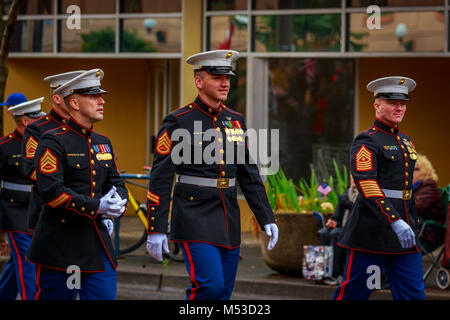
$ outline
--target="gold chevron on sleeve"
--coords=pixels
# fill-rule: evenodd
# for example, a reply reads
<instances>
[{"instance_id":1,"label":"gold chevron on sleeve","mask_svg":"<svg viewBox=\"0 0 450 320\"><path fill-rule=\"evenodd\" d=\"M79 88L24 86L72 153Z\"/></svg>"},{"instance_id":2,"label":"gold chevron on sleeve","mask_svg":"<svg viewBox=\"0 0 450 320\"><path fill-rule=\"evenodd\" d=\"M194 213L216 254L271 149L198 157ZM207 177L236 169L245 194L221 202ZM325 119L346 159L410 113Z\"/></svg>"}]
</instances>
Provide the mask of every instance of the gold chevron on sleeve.
<instances>
[{"instance_id":1,"label":"gold chevron on sleeve","mask_svg":"<svg viewBox=\"0 0 450 320\"><path fill-rule=\"evenodd\" d=\"M34 181L37 181L36 169L35 171L34 169L30 176L30 179Z\"/></svg>"},{"instance_id":2,"label":"gold chevron on sleeve","mask_svg":"<svg viewBox=\"0 0 450 320\"><path fill-rule=\"evenodd\" d=\"M26 157L27 159L31 159L34 158L38 143L31 135L26 144Z\"/></svg>"},{"instance_id":3,"label":"gold chevron on sleeve","mask_svg":"<svg viewBox=\"0 0 450 320\"><path fill-rule=\"evenodd\" d=\"M159 154L164 155L169 154L170 152L172 142L166 130L158 139L157 141L156 150Z\"/></svg>"},{"instance_id":4,"label":"gold chevron on sleeve","mask_svg":"<svg viewBox=\"0 0 450 320\"><path fill-rule=\"evenodd\" d=\"M65 202L71 197L65 193L63 193L58 196L58 197L51 201L52 202L47 203L50 207L55 208L59 206Z\"/></svg>"},{"instance_id":5,"label":"gold chevron on sleeve","mask_svg":"<svg viewBox=\"0 0 450 320\"><path fill-rule=\"evenodd\" d=\"M360 186L363 193L366 198L373 197L384 197L384 195L377 182L378 181L372 180L362 180L364 181L359 181Z\"/></svg>"},{"instance_id":6,"label":"gold chevron on sleeve","mask_svg":"<svg viewBox=\"0 0 450 320\"><path fill-rule=\"evenodd\" d=\"M356 170L359 171L368 171L373 169L372 162L372 154L363 144L356 155Z\"/></svg>"},{"instance_id":7,"label":"gold chevron on sleeve","mask_svg":"<svg viewBox=\"0 0 450 320\"><path fill-rule=\"evenodd\" d=\"M151 202L153 203L151 204L158 204L159 206L160 197L157 195L153 193L149 190L148 189L147 195L147 199Z\"/></svg>"},{"instance_id":8,"label":"gold chevron on sleeve","mask_svg":"<svg viewBox=\"0 0 450 320\"><path fill-rule=\"evenodd\" d=\"M40 159L39 164L40 162L40 166L39 168L42 173L46 174L50 174L56 172L58 169L57 160L56 156L54 156L48 148L47 149L44 153Z\"/></svg>"}]
</instances>

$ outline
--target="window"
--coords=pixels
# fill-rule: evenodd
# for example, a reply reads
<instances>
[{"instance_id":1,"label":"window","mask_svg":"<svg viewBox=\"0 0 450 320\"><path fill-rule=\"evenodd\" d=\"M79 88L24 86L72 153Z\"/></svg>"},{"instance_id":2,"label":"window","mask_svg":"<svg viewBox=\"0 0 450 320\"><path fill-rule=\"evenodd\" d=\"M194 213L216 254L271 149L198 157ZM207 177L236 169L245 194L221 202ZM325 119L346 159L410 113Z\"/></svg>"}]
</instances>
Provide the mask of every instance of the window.
<instances>
[{"instance_id":1,"label":"window","mask_svg":"<svg viewBox=\"0 0 450 320\"><path fill-rule=\"evenodd\" d=\"M122 31L121 34L121 52L181 52L181 19L177 18L130 18L121 20Z\"/></svg>"},{"instance_id":2,"label":"window","mask_svg":"<svg viewBox=\"0 0 450 320\"><path fill-rule=\"evenodd\" d=\"M152 1L146 0L120 0L120 13L162 13L177 12L181 12L182 7L181 0L150 0Z\"/></svg>"},{"instance_id":3,"label":"window","mask_svg":"<svg viewBox=\"0 0 450 320\"><path fill-rule=\"evenodd\" d=\"M46 19L44 20L21 20L17 22L11 50L11 52L53 52L53 31L54 27L52 19Z\"/></svg>"},{"instance_id":4,"label":"window","mask_svg":"<svg viewBox=\"0 0 450 320\"><path fill-rule=\"evenodd\" d=\"M337 8L341 6L341 0L254 0L254 9L261 10L289 9L299 9L322 8Z\"/></svg>"},{"instance_id":5,"label":"window","mask_svg":"<svg viewBox=\"0 0 450 320\"><path fill-rule=\"evenodd\" d=\"M247 8L247 0L207 0L207 10L212 10L210 11L219 10L246 10Z\"/></svg>"},{"instance_id":6,"label":"window","mask_svg":"<svg viewBox=\"0 0 450 320\"><path fill-rule=\"evenodd\" d=\"M61 34L60 52L81 53L100 53L115 52L115 19L81 19L81 28L78 30L71 30L66 27L66 20L58 20Z\"/></svg>"},{"instance_id":7,"label":"window","mask_svg":"<svg viewBox=\"0 0 450 320\"><path fill-rule=\"evenodd\" d=\"M68 6L74 5L79 6L81 14L115 14L115 0L98 0L94 1L74 0L59 0L59 4L58 6L60 14L66 14Z\"/></svg>"},{"instance_id":8,"label":"window","mask_svg":"<svg viewBox=\"0 0 450 320\"><path fill-rule=\"evenodd\" d=\"M233 16L216 16L208 17L207 21L209 30L207 47L209 50L220 49L232 49L238 51L247 51L248 27L248 16L244 15L237 15Z\"/></svg>"},{"instance_id":9,"label":"window","mask_svg":"<svg viewBox=\"0 0 450 320\"><path fill-rule=\"evenodd\" d=\"M254 51L260 52L271 51L340 51L340 41L341 19L339 14L318 14L316 15L267 15L254 17Z\"/></svg>"},{"instance_id":10,"label":"window","mask_svg":"<svg viewBox=\"0 0 450 320\"><path fill-rule=\"evenodd\" d=\"M408 52L419 51L444 51L445 22L445 16L443 12L436 11L432 12L419 12L386 12L381 14L380 19L381 29L377 29L369 30L366 26L367 15L364 13L353 13L349 15L349 35L347 38L347 47L349 51L362 51L371 52L394 51L404 51Z\"/></svg>"},{"instance_id":11,"label":"window","mask_svg":"<svg viewBox=\"0 0 450 320\"><path fill-rule=\"evenodd\" d=\"M354 86L354 74L355 70L354 61L349 59L332 59L270 58L269 63L269 129L279 129L280 139L280 166L291 179L297 184L301 177L309 179L311 162L317 168L321 162L326 162L331 169L333 157L340 163L348 164L348 151L353 138ZM329 176L318 176L319 180Z\"/></svg>"}]
</instances>

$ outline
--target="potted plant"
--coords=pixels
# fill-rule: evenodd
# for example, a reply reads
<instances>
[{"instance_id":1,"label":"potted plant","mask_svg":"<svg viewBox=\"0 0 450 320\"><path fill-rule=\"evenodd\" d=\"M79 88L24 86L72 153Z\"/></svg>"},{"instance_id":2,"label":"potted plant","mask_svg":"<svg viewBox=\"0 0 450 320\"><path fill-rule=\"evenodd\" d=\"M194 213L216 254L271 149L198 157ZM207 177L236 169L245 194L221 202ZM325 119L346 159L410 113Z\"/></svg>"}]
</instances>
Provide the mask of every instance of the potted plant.
<instances>
[{"instance_id":1,"label":"potted plant","mask_svg":"<svg viewBox=\"0 0 450 320\"><path fill-rule=\"evenodd\" d=\"M268 198L274 212L279 231L278 243L270 252L267 248L268 238L263 232L257 232L258 228L255 221L255 231L258 237L265 263L272 269L281 273L290 274L301 276L303 256L303 245L309 245L318 244L318 236L317 231L323 226L313 213L314 211L322 213L326 221L331 216L338 201L338 194L342 194L348 183L347 172L344 166L344 179L340 174L337 163L333 161L338 182L335 189L332 177L328 178L328 183L333 190L325 196L318 191L319 184L316 178L315 171L312 167L309 183L302 177L297 187L291 179L287 179L282 169L275 174L268 177L265 184Z\"/></svg>"}]
</instances>

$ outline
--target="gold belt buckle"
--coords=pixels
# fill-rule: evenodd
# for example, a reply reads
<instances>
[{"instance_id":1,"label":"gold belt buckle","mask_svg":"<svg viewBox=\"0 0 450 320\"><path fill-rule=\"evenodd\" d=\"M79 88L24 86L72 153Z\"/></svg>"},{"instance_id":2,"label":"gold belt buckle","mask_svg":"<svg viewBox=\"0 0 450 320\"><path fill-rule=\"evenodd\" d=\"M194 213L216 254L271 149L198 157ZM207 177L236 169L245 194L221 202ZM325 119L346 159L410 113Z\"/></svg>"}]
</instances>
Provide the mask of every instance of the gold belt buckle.
<instances>
[{"instance_id":1,"label":"gold belt buckle","mask_svg":"<svg viewBox=\"0 0 450 320\"><path fill-rule=\"evenodd\" d=\"M411 198L411 190L403 190L402 195L402 200L410 200Z\"/></svg>"},{"instance_id":2,"label":"gold belt buckle","mask_svg":"<svg viewBox=\"0 0 450 320\"><path fill-rule=\"evenodd\" d=\"M221 178L217 179L217 188L228 188L229 186L229 178Z\"/></svg>"}]
</instances>

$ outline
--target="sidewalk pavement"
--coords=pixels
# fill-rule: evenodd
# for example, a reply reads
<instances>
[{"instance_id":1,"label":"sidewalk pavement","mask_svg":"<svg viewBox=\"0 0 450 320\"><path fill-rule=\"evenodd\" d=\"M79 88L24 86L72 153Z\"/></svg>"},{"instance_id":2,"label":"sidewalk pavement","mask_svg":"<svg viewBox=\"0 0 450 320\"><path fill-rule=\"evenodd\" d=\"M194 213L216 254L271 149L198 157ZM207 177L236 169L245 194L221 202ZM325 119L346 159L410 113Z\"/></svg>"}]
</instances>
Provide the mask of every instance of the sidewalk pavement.
<instances>
[{"instance_id":1,"label":"sidewalk pavement","mask_svg":"<svg viewBox=\"0 0 450 320\"><path fill-rule=\"evenodd\" d=\"M313 281L302 278L300 269L298 276L284 275L272 270L265 265L259 245L256 240L249 234L242 234L241 254L234 291L231 299L272 300L330 300L338 287L319 284ZM185 289L191 285L184 263L171 261L166 266L154 260L146 253L145 244L135 251L123 256L119 260L118 277L118 298L121 298L120 291L121 285L133 286L133 296L123 297L131 299L152 299L144 292L152 292L153 296L161 291L160 299L165 299L164 294L168 292L175 292L167 299L184 299ZM426 296L428 300L450 300L450 290L440 290L435 283L435 272L433 271L426 282ZM375 290L371 296L370 300L392 300L390 289L385 290ZM428 267L428 258L424 257L424 268Z\"/></svg>"}]
</instances>

